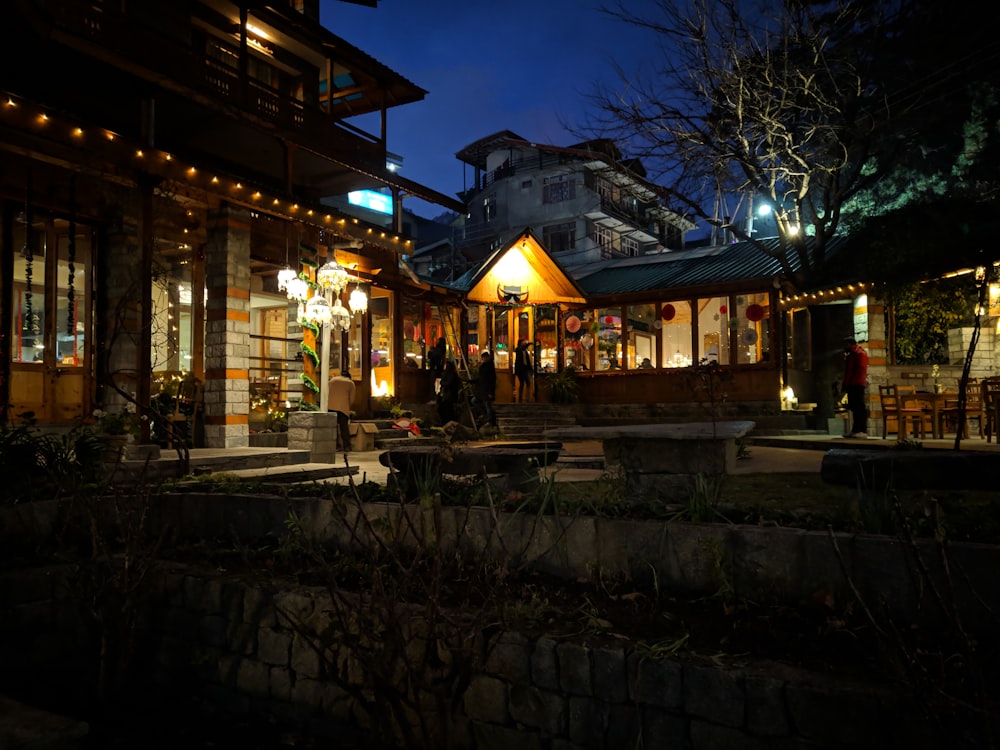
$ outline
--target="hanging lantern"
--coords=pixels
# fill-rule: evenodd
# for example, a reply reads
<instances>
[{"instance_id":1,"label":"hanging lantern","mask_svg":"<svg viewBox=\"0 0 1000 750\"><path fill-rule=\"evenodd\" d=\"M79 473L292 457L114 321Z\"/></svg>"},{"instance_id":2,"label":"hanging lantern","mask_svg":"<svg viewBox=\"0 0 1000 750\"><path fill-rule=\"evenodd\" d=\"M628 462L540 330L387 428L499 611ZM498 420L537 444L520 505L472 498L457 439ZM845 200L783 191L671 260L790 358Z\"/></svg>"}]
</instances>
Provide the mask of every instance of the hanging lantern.
<instances>
[{"instance_id":1,"label":"hanging lantern","mask_svg":"<svg viewBox=\"0 0 1000 750\"><path fill-rule=\"evenodd\" d=\"M289 300L293 300L304 301L308 293L309 287L308 282L297 276L286 283L286 294Z\"/></svg>"},{"instance_id":2,"label":"hanging lantern","mask_svg":"<svg viewBox=\"0 0 1000 750\"><path fill-rule=\"evenodd\" d=\"M675 307L671 304L667 304L663 306L661 313L662 320L669 321L675 317L676 311Z\"/></svg>"},{"instance_id":3,"label":"hanging lantern","mask_svg":"<svg viewBox=\"0 0 1000 750\"><path fill-rule=\"evenodd\" d=\"M366 311L368 306L368 298L364 291L358 285L351 293L349 299L349 305L350 309L353 314L362 313Z\"/></svg>"},{"instance_id":4,"label":"hanging lantern","mask_svg":"<svg viewBox=\"0 0 1000 750\"><path fill-rule=\"evenodd\" d=\"M339 295L346 288L349 278L348 272L333 259L319 268L316 275L316 282L323 289L332 291L335 297Z\"/></svg>"},{"instance_id":5,"label":"hanging lantern","mask_svg":"<svg viewBox=\"0 0 1000 750\"><path fill-rule=\"evenodd\" d=\"M309 299L306 304L305 315L306 319L317 325L325 325L331 321L332 312L330 305L325 296L318 294Z\"/></svg>"},{"instance_id":6,"label":"hanging lantern","mask_svg":"<svg viewBox=\"0 0 1000 750\"><path fill-rule=\"evenodd\" d=\"M749 320L755 322L762 320L765 314L764 308L758 304L751 304L746 309L746 315Z\"/></svg>"},{"instance_id":7,"label":"hanging lantern","mask_svg":"<svg viewBox=\"0 0 1000 750\"><path fill-rule=\"evenodd\" d=\"M298 278L298 274L290 267L286 267L278 272L277 279L277 287L279 291L287 292L289 283L294 279Z\"/></svg>"},{"instance_id":8,"label":"hanging lantern","mask_svg":"<svg viewBox=\"0 0 1000 750\"><path fill-rule=\"evenodd\" d=\"M330 310L330 319L334 326L345 332L351 327L351 316L347 309L343 306L338 297Z\"/></svg>"}]
</instances>

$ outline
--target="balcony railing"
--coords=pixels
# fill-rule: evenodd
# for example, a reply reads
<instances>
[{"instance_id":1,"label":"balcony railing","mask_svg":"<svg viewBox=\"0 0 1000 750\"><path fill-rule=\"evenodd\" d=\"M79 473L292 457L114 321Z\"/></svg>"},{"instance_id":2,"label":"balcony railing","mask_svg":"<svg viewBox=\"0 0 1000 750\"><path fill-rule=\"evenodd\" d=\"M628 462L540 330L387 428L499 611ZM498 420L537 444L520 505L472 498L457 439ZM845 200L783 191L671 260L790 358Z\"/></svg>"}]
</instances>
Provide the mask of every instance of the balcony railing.
<instances>
[{"instance_id":1,"label":"balcony railing","mask_svg":"<svg viewBox=\"0 0 1000 750\"><path fill-rule=\"evenodd\" d=\"M177 28L176 19L168 19L159 27L145 27L144 23L153 23L146 12L138 24L132 17L136 10L123 15L113 3L108 11L103 3L78 0L39 0L51 22L68 36L84 40L103 49L114 50L116 54L134 63L137 70L154 70L157 75L177 88L185 88L204 96L205 101L225 107L233 107L273 123L294 134L294 140L320 153L349 151L352 159L364 167L383 168L385 161L385 145L374 136L334 119L317 105L313 107L249 77L241 81L238 71L208 58L203 50L194 49L190 42L190 29Z\"/></svg>"}]
</instances>

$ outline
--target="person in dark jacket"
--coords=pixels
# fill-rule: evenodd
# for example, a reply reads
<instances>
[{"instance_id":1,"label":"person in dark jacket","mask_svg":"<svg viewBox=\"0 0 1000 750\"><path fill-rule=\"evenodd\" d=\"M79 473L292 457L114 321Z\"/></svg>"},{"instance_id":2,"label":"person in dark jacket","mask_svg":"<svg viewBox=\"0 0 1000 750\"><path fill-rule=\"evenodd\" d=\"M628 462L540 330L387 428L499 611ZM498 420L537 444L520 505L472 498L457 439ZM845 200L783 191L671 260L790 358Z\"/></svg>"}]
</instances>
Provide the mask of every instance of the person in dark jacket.
<instances>
[{"instance_id":1,"label":"person in dark jacket","mask_svg":"<svg viewBox=\"0 0 1000 750\"><path fill-rule=\"evenodd\" d=\"M525 339L521 339L518 344L515 350L514 367L514 373L517 383L517 391L515 397L515 401L526 402L526 396L531 397L531 382L533 371L532 357L531 352L530 345Z\"/></svg>"},{"instance_id":2,"label":"person in dark jacket","mask_svg":"<svg viewBox=\"0 0 1000 750\"><path fill-rule=\"evenodd\" d=\"M458 404L460 396L461 383L455 362L450 360L445 363L441 378L440 389L438 396L438 412L443 425L451 421L457 421L458 415Z\"/></svg>"},{"instance_id":3,"label":"person in dark jacket","mask_svg":"<svg viewBox=\"0 0 1000 750\"><path fill-rule=\"evenodd\" d=\"M476 396L485 411L485 423L491 426L496 426L496 417L493 408L495 397L497 378L495 366L490 351L482 351L476 386Z\"/></svg>"},{"instance_id":4,"label":"person in dark jacket","mask_svg":"<svg viewBox=\"0 0 1000 750\"><path fill-rule=\"evenodd\" d=\"M447 354L447 348L445 339L441 337L437 341L434 347L430 348L427 352L427 367L431 374L432 390L432 397L439 395L440 382L443 372Z\"/></svg>"}]
</instances>

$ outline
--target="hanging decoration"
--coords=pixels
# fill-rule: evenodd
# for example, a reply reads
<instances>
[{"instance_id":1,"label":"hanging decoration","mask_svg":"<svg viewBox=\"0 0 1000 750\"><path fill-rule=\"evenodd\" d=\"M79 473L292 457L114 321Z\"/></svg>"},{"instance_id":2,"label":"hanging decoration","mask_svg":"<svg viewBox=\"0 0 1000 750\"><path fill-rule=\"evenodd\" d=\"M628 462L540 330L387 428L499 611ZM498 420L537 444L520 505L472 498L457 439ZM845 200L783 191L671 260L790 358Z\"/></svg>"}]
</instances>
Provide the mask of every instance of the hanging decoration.
<instances>
[{"instance_id":1,"label":"hanging decoration","mask_svg":"<svg viewBox=\"0 0 1000 750\"><path fill-rule=\"evenodd\" d=\"M671 304L667 304L663 306L661 313L661 318L666 321L670 321L675 317L676 313L675 307Z\"/></svg>"},{"instance_id":2,"label":"hanging decoration","mask_svg":"<svg viewBox=\"0 0 1000 750\"><path fill-rule=\"evenodd\" d=\"M38 332L32 305L33 295L33 252L31 238L33 223L33 218L31 210L31 176L29 172L25 201L24 217L25 225L25 239L22 254L25 260L25 307L24 318L22 322L22 330L29 334L37 334Z\"/></svg>"},{"instance_id":3,"label":"hanging decoration","mask_svg":"<svg viewBox=\"0 0 1000 750\"><path fill-rule=\"evenodd\" d=\"M764 315L764 308L758 304L751 304L746 309L746 315L748 319L753 322L757 322L763 319Z\"/></svg>"},{"instance_id":4,"label":"hanging decoration","mask_svg":"<svg viewBox=\"0 0 1000 750\"><path fill-rule=\"evenodd\" d=\"M728 309L727 305L721 305L719 309L720 314L724 315L728 313Z\"/></svg>"},{"instance_id":5,"label":"hanging decoration","mask_svg":"<svg viewBox=\"0 0 1000 750\"><path fill-rule=\"evenodd\" d=\"M579 318L575 315L571 315L566 319L565 324L566 330L571 333L576 333L580 330L581 322Z\"/></svg>"},{"instance_id":6,"label":"hanging decoration","mask_svg":"<svg viewBox=\"0 0 1000 750\"><path fill-rule=\"evenodd\" d=\"M363 313L367 311L368 303L368 297L358 284L351 293L349 297L349 306L352 314Z\"/></svg>"},{"instance_id":7,"label":"hanging decoration","mask_svg":"<svg viewBox=\"0 0 1000 750\"><path fill-rule=\"evenodd\" d=\"M752 346L756 344L758 339L758 335L755 329L751 328L743 329L741 336L742 343L747 346Z\"/></svg>"},{"instance_id":8,"label":"hanging decoration","mask_svg":"<svg viewBox=\"0 0 1000 750\"><path fill-rule=\"evenodd\" d=\"M334 259L326 263L318 269L316 276L317 283L322 289L331 291L335 297L339 297L342 292L346 289L348 283L349 277L348 271L339 264L334 257Z\"/></svg>"},{"instance_id":9,"label":"hanging decoration","mask_svg":"<svg viewBox=\"0 0 1000 750\"><path fill-rule=\"evenodd\" d=\"M67 309L66 332L67 336L74 340L76 336L76 318L75 289L74 285L75 277L76 246L75 209L75 173L70 178L69 194L70 210L68 230L69 234L68 254ZM74 344L74 355L77 350Z\"/></svg>"},{"instance_id":10,"label":"hanging decoration","mask_svg":"<svg viewBox=\"0 0 1000 750\"><path fill-rule=\"evenodd\" d=\"M347 309L342 304L338 297L334 302L330 312L330 320L332 325L345 332L351 327L351 316Z\"/></svg>"},{"instance_id":11,"label":"hanging decoration","mask_svg":"<svg viewBox=\"0 0 1000 750\"><path fill-rule=\"evenodd\" d=\"M580 343L585 350L589 350L592 348L594 341L593 336L589 333L582 335Z\"/></svg>"}]
</instances>

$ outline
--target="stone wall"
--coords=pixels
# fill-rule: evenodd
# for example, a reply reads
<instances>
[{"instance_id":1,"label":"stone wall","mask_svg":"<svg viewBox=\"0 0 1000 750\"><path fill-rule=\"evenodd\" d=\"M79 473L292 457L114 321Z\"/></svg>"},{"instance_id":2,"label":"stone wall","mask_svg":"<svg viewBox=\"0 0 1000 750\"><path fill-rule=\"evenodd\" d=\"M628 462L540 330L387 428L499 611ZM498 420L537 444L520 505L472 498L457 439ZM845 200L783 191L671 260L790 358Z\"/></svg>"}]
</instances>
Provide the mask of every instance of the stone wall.
<instances>
[{"instance_id":1,"label":"stone wall","mask_svg":"<svg viewBox=\"0 0 1000 750\"><path fill-rule=\"evenodd\" d=\"M659 658L628 643L605 645L529 638L509 632L495 638L484 667L460 694L454 741L447 747L489 750L616 750L627 747L666 748L850 747L854 748L927 747L925 727L915 716L900 688L804 672L787 666L736 659ZM301 623L307 623L311 633L323 632L330 603L326 591L296 587L266 589L245 581L175 565L153 577L142 624L142 670L160 689L183 689L230 713L274 716L282 723L315 737L342 738L359 733L356 719L361 716L350 686L366 686L367 677L348 653L329 651L325 663ZM22 679L56 679L52 661L72 683L73 665L85 653L82 625L71 602L73 587L71 572L66 568L34 572L29 579L40 586L25 586L22 573L2 573L4 682ZM326 677L333 668L346 686ZM332 638L323 645L335 650Z\"/></svg>"}]
</instances>

